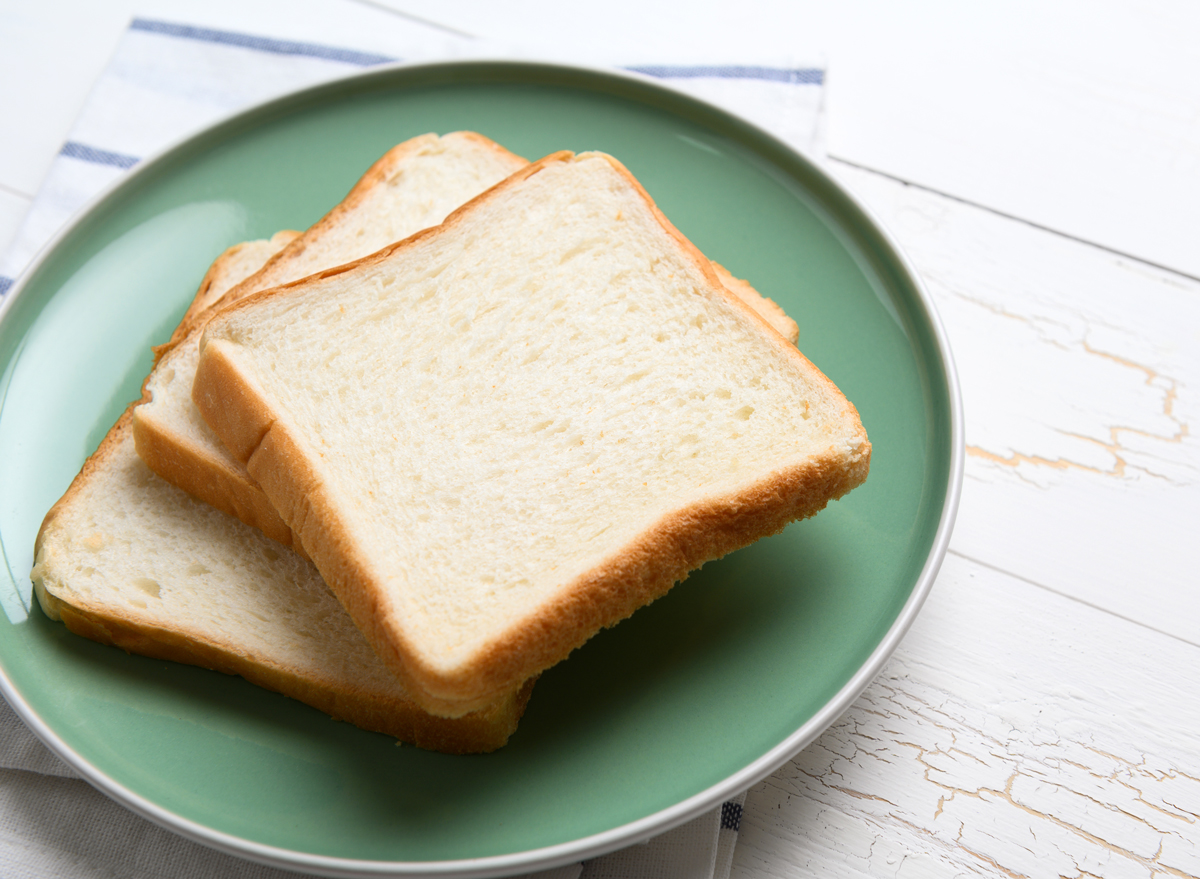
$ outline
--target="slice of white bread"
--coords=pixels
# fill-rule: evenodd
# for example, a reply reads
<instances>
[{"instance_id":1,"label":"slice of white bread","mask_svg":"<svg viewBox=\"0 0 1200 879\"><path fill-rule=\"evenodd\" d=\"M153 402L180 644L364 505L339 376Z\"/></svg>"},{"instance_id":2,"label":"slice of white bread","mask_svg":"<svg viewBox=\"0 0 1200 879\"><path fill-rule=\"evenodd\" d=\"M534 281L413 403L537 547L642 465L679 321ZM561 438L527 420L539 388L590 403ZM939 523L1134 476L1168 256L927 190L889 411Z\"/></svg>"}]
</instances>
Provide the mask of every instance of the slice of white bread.
<instances>
[{"instance_id":1,"label":"slice of white bread","mask_svg":"<svg viewBox=\"0 0 1200 879\"><path fill-rule=\"evenodd\" d=\"M532 682L477 713L453 720L432 716L415 706L392 674L382 665L311 564L252 528L194 499L150 472L134 451L130 412L124 413L45 520L36 542L36 565L31 574L42 609L77 634L139 654L187 663L240 675L261 686L291 696L333 716L425 748L453 753L489 752L504 744L515 728L531 692ZM182 324L202 319L205 307L259 268L298 233L280 232L268 240L247 242L226 250L211 266Z\"/></svg>"},{"instance_id":2,"label":"slice of white bread","mask_svg":"<svg viewBox=\"0 0 1200 879\"><path fill-rule=\"evenodd\" d=\"M774 329L787 339L793 345L797 344L799 337L799 329L797 323L776 303L772 299L763 296L747 281L736 277L723 266L715 262L711 263L718 279L724 287L748 305Z\"/></svg>"},{"instance_id":3,"label":"slice of white bread","mask_svg":"<svg viewBox=\"0 0 1200 879\"><path fill-rule=\"evenodd\" d=\"M251 294L359 259L444 219L450 211L529 163L477 133L458 132L439 137L429 133L396 146L375 163L337 207L224 297L221 304L229 304ZM199 351L199 332L192 320L192 336L174 339L146 385L150 401L134 410L134 433L139 453L154 471L197 497L259 528L278 541L304 552L297 540L241 463L231 456L199 415L190 397ZM720 266L715 266L724 284L756 309L794 344L799 328L777 305Z\"/></svg>"},{"instance_id":4,"label":"slice of white bread","mask_svg":"<svg viewBox=\"0 0 1200 879\"><path fill-rule=\"evenodd\" d=\"M528 163L487 138L471 132L457 132L441 136L430 134L415 137L392 148L370 167L342 202L306 232L292 238L234 281L219 298L223 305L257 292L359 258L442 220L452 210ZM274 539L303 553L297 541L240 462L229 455L195 408L190 398L203 322L195 303L171 342L162 348L145 388L145 401L134 409L133 430L138 453L155 472L195 496L257 528ZM209 294L204 301L210 307L216 300ZM260 244L242 246L262 252Z\"/></svg>"},{"instance_id":5,"label":"slice of white bread","mask_svg":"<svg viewBox=\"0 0 1200 879\"><path fill-rule=\"evenodd\" d=\"M235 287L260 270L272 258L301 235L299 231L285 230L277 233L269 239L247 241L229 248L210 266L192 302L168 343L160 349L164 351L172 347L196 327L203 324L203 316Z\"/></svg>"},{"instance_id":6,"label":"slice of white bread","mask_svg":"<svg viewBox=\"0 0 1200 879\"><path fill-rule=\"evenodd\" d=\"M455 212L442 224L359 261L253 296L216 314L205 331L193 396L202 414L279 510L377 653L427 711L451 716L483 706L664 592L698 566L816 512L866 479L871 449L855 410L832 383L720 281L711 264L663 216L622 164L603 154L556 153L524 169Z\"/></svg>"},{"instance_id":7,"label":"slice of white bread","mask_svg":"<svg viewBox=\"0 0 1200 879\"><path fill-rule=\"evenodd\" d=\"M368 169L343 200L301 236L227 294L227 302L358 259L440 222L452 211L529 163L478 132L459 131L440 136L431 133L414 137L390 149Z\"/></svg>"},{"instance_id":8,"label":"slice of white bread","mask_svg":"<svg viewBox=\"0 0 1200 879\"><path fill-rule=\"evenodd\" d=\"M252 528L196 500L152 473L136 455L127 411L44 521L38 538L32 578L43 610L75 633L131 652L237 674L260 686L300 700L332 716L424 748L452 753L488 752L502 746L517 727L533 682L484 710L453 720L432 716L415 705L393 675L381 663L311 564Z\"/></svg>"}]
</instances>

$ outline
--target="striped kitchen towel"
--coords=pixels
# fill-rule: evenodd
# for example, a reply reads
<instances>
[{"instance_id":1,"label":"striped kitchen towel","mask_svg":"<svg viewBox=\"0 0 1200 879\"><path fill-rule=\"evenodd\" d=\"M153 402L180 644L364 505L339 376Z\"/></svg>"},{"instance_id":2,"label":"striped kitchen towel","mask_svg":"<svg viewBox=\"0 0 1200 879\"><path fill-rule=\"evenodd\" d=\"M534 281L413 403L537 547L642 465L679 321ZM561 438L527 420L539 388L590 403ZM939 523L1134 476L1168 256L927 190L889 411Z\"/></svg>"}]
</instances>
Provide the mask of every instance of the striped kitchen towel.
<instances>
[{"instance_id":1,"label":"striped kitchen towel","mask_svg":"<svg viewBox=\"0 0 1200 879\"><path fill-rule=\"evenodd\" d=\"M40 249L82 208L145 157L228 114L287 91L364 68L393 61L502 56L529 57L533 53L445 35L414 24L401 30L387 53L141 18L133 20L52 166L17 235L0 263L0 298L8 292ZM29 732L8 705L0 701L0 875L132 876L130 850L136 850L137 875L271 877L294 875L205 849L150 824L93 791ZM823 69L799 64L655 64L623 58L621 67L659 80L734 111L809 154L821 158ZM724 879L729 875L744 796L648 843L543 874L546 879L642 879Z\"/></svg>"},{"instance_id":2,"label":"striped kitchen towel","mask_svg":"<svg viewBox=\"0 0 1200 879\"><path fill-rule=\"evenodd\" d=\"M360 69L390 62L478 57L532 57L535 51L437 34L437 55L430 56L428 36L415 28L409 45L398 45L393 55L147 19L135 19L123 36L111 62L96 84L89 100L52 165L18 233L0 261L0 297L6 293L35 255L75 213L143 158L233 112L288 91ZM811 156L823 158L823 68L792 63L773 66L746 64L649 64L631 60L619 66L656 79L737 113Z\"/></svg>"}]
</instances>

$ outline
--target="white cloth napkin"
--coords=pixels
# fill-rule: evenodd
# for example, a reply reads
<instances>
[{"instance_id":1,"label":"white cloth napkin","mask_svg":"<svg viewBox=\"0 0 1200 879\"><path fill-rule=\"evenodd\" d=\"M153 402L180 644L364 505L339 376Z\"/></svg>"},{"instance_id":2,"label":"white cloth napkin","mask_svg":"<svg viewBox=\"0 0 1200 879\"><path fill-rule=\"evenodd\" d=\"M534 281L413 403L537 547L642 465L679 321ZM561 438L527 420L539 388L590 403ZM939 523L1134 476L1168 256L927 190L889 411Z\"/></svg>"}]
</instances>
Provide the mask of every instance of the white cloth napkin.
<instances>
[{"instance_id":1,"label":"white cloth napkin","mask_svg":"<svg viewBox=\"0 0 1200 879\"><path fill-rule=\"evenodd\" d=\"M41 247L82 206L148 154L242 107L311 83L389 61L506 54L527 57L532 53L439 34L414 23L393 30L395 46L389 54L144 18L133 20L55 161L14 242L0 262L0 296L4 295ZM0 700L0 877L121 877L283 877L295 874L239 860L192 843L135 816L91 788L32 734L7 704ZM816 158L822 156L823 69L794 63L657 65L650 59L628 59L623 65L735 111ZM729 875L744 795L675 830L610 855L538 875L547 879L723 879Z\"/></svg>"}]
</instances>

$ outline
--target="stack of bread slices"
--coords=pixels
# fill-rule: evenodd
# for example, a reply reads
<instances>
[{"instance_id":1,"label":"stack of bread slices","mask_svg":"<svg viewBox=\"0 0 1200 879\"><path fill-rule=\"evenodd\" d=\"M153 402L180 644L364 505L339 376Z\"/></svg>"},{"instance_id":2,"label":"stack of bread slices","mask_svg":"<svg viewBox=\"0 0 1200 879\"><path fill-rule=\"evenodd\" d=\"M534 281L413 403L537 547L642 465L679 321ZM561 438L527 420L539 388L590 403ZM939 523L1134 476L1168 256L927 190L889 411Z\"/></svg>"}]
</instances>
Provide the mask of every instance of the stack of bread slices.
<instances>
[{"instance_id":1,"label":"stack of bread slices","mask_svg":"<svg viewBox=\"0 0 1200 879\"><path fill-rule=\"evenodd\" d=\"M670 224L623 165L603 153L557 153L531 164L476 133L419 136L388 151L329 214L307 231L239 245L218 256L178 329L160 350L140 400L120 419L43 522L32 576L44 611L79 634L135 652L231 672L351 722L427 748L454 753L494 750L514 732L538 674L711 560L816 512L866 479L871 449L853 406L795 347L797 326L772 302L707 259Z\"/></svg>"}]
</instances>

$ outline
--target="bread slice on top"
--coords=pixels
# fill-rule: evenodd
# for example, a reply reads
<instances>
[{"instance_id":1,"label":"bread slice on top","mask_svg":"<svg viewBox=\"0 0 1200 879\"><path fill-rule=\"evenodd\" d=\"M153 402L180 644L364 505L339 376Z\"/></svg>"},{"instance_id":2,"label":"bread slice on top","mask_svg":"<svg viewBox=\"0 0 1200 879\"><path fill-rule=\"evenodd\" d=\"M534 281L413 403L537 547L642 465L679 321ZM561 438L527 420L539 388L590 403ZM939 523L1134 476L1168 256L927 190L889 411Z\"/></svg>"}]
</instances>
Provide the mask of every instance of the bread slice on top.
<instances>
[{"instance_id":1,"label":"bread slice on top","mask_svg":"<svg viewBox=\"0 0 1200 879\"><path fill-rule=\"evenodd\" d=\"M249 298L218 313L205 330L193 397L205 419L265 491L379 656L427 711L450 716L472 711L560 660L598 631L654 599L700 565L816 512L866 479L871 449L855 410L832 383L720 281L711 263L666 220L627 169L607 155L557 153L527 167L455 212L442 224L354 263Z\"/></svg>"},{"instance_id":2,"label":"bread slice on top","mask_svg":"<svg viewBox=\"0 0 1200 879\"><path fill-rule=\"evenodd\" d=\"M383 666L311 564L254 529L194 499L152 473L135 453L130 412L124 413L45 520L38 535L32 580L44 611L77 634L139 654L239 674L254 683L305 702L333 716L423 747L453 753L491 751L503 745L516 727L532 689L532 681L476 713L452 720L431 716L413 703L393 675ZM217 296L255 270L290 237L284 232L267 241L250 242L228 249L209 270L193 305Z\"/></svg>"},{"instance_id":3,"label":"bread slice on top","mask_svg":"<svg viewBox=\"0 0 1200 879\"><path fill-rule=\"evenodd\" d=\"M361 258L427 227L440 223L449 212L529 163L473 131L441 135L426 134L397 145L374 164L338 207L225 294L222 304ZM260 529L273 538L302 552L297 540L241 463L229 454L198 413L190 397L199 351L200 328L191 310L183 326L191 335L174 337L147 384L148 401L134 411L134 433L139 454L155 472L199 498ZM799 328L773 301L762 296L749 284L714 264L723 283L758 310L778 331L795 343Z\"/></svg>"},{"instance_id":4,"label":"bread slice on top","mask_svg":"<svg viewBox=\"0 0 1200 879\"><path fill-rule=\"evenodd\" d=\"M291 238L264 256L252 270L240 276L220 297L221 304L229 304L251 294L362 257L444 219L449 212L528 163L480 134L459 132L441 136L426 134L398 144L373 164L341 203L303 234ZM194 304L176 335L164 349L146 384L146 401L134 409L133 428L138 453L156 473L195 496L261 530L273 539L304 552L242 464L230 456L197 412L190 398L203 323ZM263 246L251 243L242 247L265 253ZM204 299L207 307L217 304L211 293ZM227 256L241 260L243 250Z\"/></svg>"}]
</instances>

